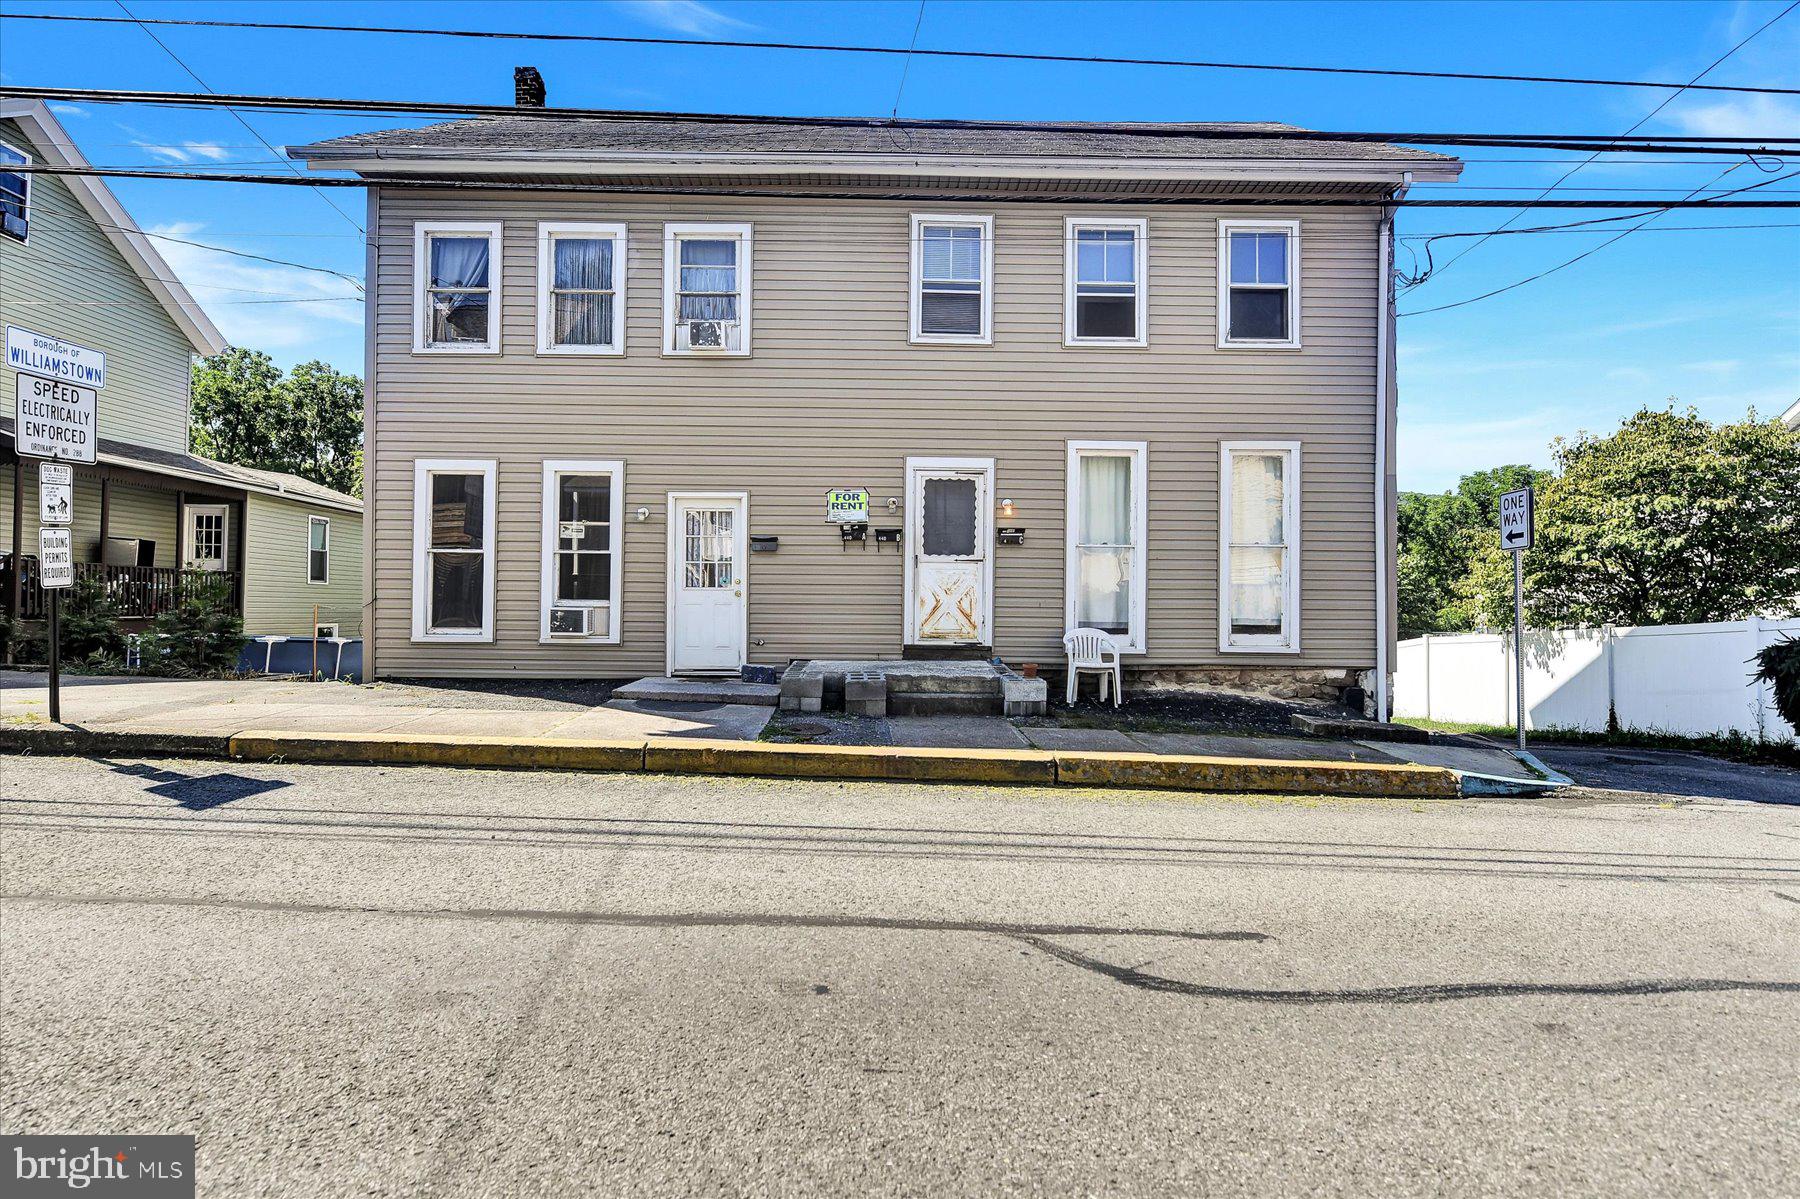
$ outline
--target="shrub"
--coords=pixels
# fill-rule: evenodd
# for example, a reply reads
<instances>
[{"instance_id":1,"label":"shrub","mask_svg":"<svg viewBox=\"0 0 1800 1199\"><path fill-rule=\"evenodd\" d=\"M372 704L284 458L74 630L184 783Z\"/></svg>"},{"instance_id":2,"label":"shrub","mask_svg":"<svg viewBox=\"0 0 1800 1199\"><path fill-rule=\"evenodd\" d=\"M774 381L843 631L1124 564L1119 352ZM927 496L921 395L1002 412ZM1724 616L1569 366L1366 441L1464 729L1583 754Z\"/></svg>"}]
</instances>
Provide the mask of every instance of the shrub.
<instances>
[{"instance_id":1,"label":"shrub","mask_svg":"<svg viewBox=\"0 0 1800 1199\"><path fill-rule=\"evenodd\" d=\"M233 604L230 580L224 576L193 574L185 576L177 603L153 621L150 631L156 638L157 652L145 651L145 671L181 675L217 675L235 670L243 643L242 621Z\"/></svg>"},{"instance_id":2,"label":"shrub","mask_svg":"<svg viewBox=\"0 0 1800 1199\"><path fill-rule=\"evenodd\" d=\"M120 607L104 579L95 574L78 574L60 601L58 638L62 657L73 663L104 662L122 660L126 639L120 623Z\"/></svg>"},{"instance_id":3,"label":"shrub","mask_svg":"<svg viewBox=\"0 0 1800 1199\"><path fill-rule=\"evenodd\" d=\"M1758 669L1757 680L1770 683L1774 690L1777 710L1787 722L1800 732L1800 639L1789 638L1766 647L1757 654Z\"/></svg>"}]
</instances>

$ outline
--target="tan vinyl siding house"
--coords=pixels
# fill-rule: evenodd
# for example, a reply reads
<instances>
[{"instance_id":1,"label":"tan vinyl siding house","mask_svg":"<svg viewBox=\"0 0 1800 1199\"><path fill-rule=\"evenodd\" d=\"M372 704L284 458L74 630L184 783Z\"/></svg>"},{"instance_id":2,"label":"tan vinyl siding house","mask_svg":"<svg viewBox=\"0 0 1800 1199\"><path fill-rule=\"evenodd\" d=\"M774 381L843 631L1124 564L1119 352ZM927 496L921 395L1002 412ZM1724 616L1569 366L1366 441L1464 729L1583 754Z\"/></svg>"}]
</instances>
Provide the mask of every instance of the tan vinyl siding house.
<instances>
[{"instance_id":1,"label":"tan vinyl siding house","mask_svg":"<svg viewBox=\"0 0 1800 1199\"><path fill-rule=\"evenodd\" d=\"M290 476L220 463L189 453L191 365L195 355L221 352L227 342L103 183L97 178L31 173L20 198L10 186L0 195L9 224L0 234L0 325L77 345L105 358L104 386L97 388L97 461L75 464L71 539L77 571L103 577L131 622L140 625L165 609L206 570L226 575L250 635L312 636L311 596L333 608L346 636L360 634L361 500ZM42 618L45 595L37 585L38 461L18 458L13 439L14 392L20 374L10 355L0 363L0 588L6 610L28 621ZM0 172L11 162L81 167L87 164L65 130L39 101L0 101ZM308 513L332 521L332 583L307 584ZM26 375L48 368L20 360Z\"/></svg>"},{"instance_id":2,"label":"tan vinyl siding house","mask_svg":"<svg viewBox=\"0 0 1800 1199\"><path fill-rule=\"evenodd\" d=\"M1403 188L1407 170L1454 178L1453 161L1417 152L1331 164L1222 160L1215 180L1204 158L1157 164L1128 155L1071 165L1068 153L918 152L880 178L859 175L837 129L724 132L671 125L593 133L594 122L498 119L348 138L294 151L314 163L409 180L372 190L367 483L372 508L370 641L376 675L617 677L680 671L684 589L707 569L680 495L702 492L774 548L735 557L731 585L742 593L740 660L777 666L799 658L893 657L928 646L931 508L966 480L930 480L933 467L958 459L975 478L974 624L955 640L1015 663L1060 665L1077 555L1117 552L1071 544L1071 463L1091 454L1129 457L1120 475L1094 467L1091 486L1127 478L1142 580L1120 583L1127 670L1187 677L1345 675L1377 666L1383 596L1375 578L1388 522L1378 429L1391 428L1383 209L1365 202ZM1285 552L1298 567L1281 647L1221 643L1221 464L1229 446L1299 472L1282 551L1241 544L1238 559ZM546 635L560 521L545 523L546 462L614 466L607 535L620 583L616 624L585 638ZM1221 248L1232 221L1297 223L1298 347L1220 345ZM429 618L444 497L420 490L439 463L475 478L492 462L492 536L479 568L493 573L479 628L456 640L434 639ZM540 338L547 231L607 228L623 342L604 354L548 353ZM492 352L420 347L421 253L437 228L498 244ZM686 258L677 236L737 237L748 288L747 354L681 354L668 329ZM1133 228L1142 318L1129 341L1083 345L1073 324L1073 223ZM920 219L977 228L986 319L980 343L933 341L918 334ZM848 543L824 517L827 490L868 489L867 539ZM645 159L670 172L666 194L582 192L594 182L656 192ZM752 147L794 151L794 162L749 164ZM528 190L493 175L573 190ZM1001 544L1000 529L1024 529L1023 542ZM434 189L433 178L492 185ZM1253 203L1289 192L1292 208ZM460 545L481 540L472 518Z\"/></svg>"}]
</instances>

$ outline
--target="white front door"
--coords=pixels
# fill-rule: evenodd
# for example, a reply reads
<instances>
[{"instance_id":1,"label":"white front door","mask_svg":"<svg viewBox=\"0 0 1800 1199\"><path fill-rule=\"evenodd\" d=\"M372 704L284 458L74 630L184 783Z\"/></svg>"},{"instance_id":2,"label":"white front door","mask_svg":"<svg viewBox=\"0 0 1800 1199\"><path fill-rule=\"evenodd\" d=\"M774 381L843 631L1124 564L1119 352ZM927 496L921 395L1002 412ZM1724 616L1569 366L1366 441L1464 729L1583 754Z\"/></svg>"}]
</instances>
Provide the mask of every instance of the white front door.
<instances>
[{"instance_id":1,"label":"white front door","mask_svg":"<svg viewBox=\"0 0 1800 1199\"><path fill-rule=\"evenodd\" d=\"M745 566L747 500L741 495L670 495L669 668L671 673L733 673L746 662L747 604Z\"/></svg>"},{"instance_id":2,"label":"white front door","mask_svg":"<svg viewBox=\"0 0 1800 1199\"><path fill-rule=\"evenodd\" d=\"M989 644L992 576L989 549L992 538L990 493L993 469L991 460L913 459L908 462L907 532L909 585L907 639L908 644Z\"/></svg>"},{"instance_id":3,"label":"white front door","mask_svg":"<svg viewBox=\"0 0 1800 1199\"><path fill-rule=\"evenodd\" d=\"M184 566L189 569L223 571L226 567L227 507L223 505L189 505L186 510Z\"/></svg>"}]
</instances>

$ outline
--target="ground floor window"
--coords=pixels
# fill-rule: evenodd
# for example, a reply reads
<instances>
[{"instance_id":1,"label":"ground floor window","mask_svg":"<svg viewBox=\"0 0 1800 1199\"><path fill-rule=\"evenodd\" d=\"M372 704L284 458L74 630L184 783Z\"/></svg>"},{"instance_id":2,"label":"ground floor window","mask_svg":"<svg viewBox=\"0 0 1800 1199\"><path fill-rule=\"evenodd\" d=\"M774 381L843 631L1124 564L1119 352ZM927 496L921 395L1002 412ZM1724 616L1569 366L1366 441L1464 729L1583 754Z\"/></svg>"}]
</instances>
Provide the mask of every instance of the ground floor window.
<instances>
[{"instance_id":1,"label":"ground floor window","mask_svg":"<svg viewBox=\"0 0 1800 1199\"><path fill-rule=\"evenodd\" d=\"M1144 442L1069 442L1067 465L1068 509L1067 520L1068 540L1065 587L1067 628L1096 628L1111 635L1121 652L1143 653L1146 645L1147 448Z\"/></svg>"},{"instance_id":2,"label":"ground floor window","mask_svg":"<svg viewBox=\"0 0 1800 1199\"><path fill-rule=\"evenodd\" d=\"M617 522L623 501L623 466L622 462L556 460L543 463L541 639L583 638L614 643L619 640L621 569Z\"/></svg>"},{"instance_id":3,"label":"ground floor window","mask_svg":"<svg viewBox=\"0 0 1800 1199\"><path fill-rule=\"evenodd\" d=\"M1221 612L1220 647L1222 651L1294 652L1298 650L1299 506L1300 448L1298 442L1226 442L1221 445Z\"/></svg>"},{"instance_id":4,"label":"ground floor window","mask_svg":"<svg viewBox=\"0 0 1800 1199\"><path fill-rule=\"evenodd\" d=\"M415 640L491 641L493 636L495 462L491 460L418 460L415 464L414 551L413 595Z\"/></svg>"}]
</instances>

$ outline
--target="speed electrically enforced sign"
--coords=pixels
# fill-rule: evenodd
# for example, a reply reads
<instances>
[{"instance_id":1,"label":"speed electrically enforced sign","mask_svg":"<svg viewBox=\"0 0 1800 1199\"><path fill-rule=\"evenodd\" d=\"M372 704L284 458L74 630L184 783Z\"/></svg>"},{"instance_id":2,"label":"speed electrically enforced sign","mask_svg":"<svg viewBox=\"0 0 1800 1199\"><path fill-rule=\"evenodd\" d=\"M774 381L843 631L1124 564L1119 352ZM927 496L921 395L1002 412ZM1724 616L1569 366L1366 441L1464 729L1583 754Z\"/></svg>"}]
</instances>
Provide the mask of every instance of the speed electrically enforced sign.
<instances>
[{"instance_id":1,"label":"speed electrically enforced sign","mask_svg":"<svg viewBox=\"0 0 1800 1199\"><path fill-rule=\"evenodd\" d=\"M1504 550L1518 551L1532 548L1534 525L1533 493L1529 487L1503 494L1500 500L1500 544Z\"/></svg>"}]
</instances>

